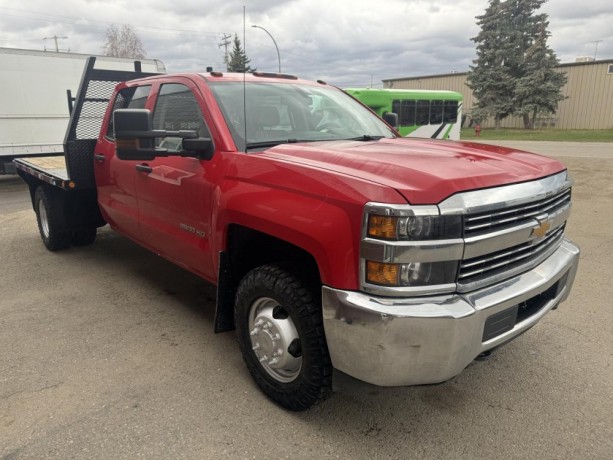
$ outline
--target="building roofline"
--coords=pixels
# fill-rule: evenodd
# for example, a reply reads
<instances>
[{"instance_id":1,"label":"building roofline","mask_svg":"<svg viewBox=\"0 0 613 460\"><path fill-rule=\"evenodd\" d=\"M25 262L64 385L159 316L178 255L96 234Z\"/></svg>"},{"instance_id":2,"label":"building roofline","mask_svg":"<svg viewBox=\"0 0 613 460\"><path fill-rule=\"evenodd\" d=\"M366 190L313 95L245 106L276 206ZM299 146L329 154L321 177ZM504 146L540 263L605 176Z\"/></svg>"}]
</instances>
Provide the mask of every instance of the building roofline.
<instances>
[{"instance_id":1,"label":"building roofline","mask_svg":"<svg viewBox=\"0 0 613 460\"><path fill-rule=\"evenodd\" d=\"M598 60L581 62L577 62L563 63L555 67L567 67L576 66L589 65L608 64L613 63L613 59L605 59L603 60Z\"/></svg>"},{"instance_id":2,"label":"building roofline","mask_svg":"<svg viewBox=\"0 0 613 460\"><path fill-rule=\"evenodd\" d=\"M399 77L395 78L383 79L382 82L405 81L425 79L434 78L442 78L446 77L455 76L467 75L469 72L453 72L451 73L426 75L406 77ZM577 62L563 63L555 66L565 68L563 67L583 66L588 65L609 64L613 63L613 59L603 59L605 60L600 60L581 62Z\"/></svg>"},{"instance_id":3,"label":"building roofline","mask_svg":"<svg viewBox=\"0 0 613 460\"><path fill-rule=\"evenodd\" d=\"M455 73L437 74L426 75L407 77L401 77L386 79L381 80L385 82L413 80L417 80L431 78L441 78L445 77L454 76L467 75L469 72L453 72Z\"/></svg>"}]
</instances>

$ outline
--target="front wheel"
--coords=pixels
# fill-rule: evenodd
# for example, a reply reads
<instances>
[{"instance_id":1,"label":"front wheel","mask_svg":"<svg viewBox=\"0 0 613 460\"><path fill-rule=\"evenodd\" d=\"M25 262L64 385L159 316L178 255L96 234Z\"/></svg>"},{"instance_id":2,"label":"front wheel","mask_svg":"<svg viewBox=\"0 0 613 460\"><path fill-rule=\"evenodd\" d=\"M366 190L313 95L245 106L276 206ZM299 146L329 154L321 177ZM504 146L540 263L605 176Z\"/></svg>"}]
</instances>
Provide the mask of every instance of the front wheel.
<instances>
[{"instance_id":1,"label":"front wheel","mask_svg":"<svg viewBox=\"0 0 613 460\"><path fill-rule=\"evenodd\" d=\"M243 358L253 378L265 394L280 405L290 410L305 410L325 398L331 391L332 367L326 344L318 292L288 269L275 265L267 265L255 269L246 275L240 283L236 297L235 316L237 335Z\"/></svg>"},{"instance_id":2,"label":"front wheel","mask_svg":"<svg viewBox=\"0 0 613 460\"><path fill-rule=\"evenodd\" d=\"M72 237L71 243L75 246L87 246L93 244L95 241L97 233L97 227L91 227L93 228L88 228L80 230L75 231Z\"/></svg>"}]
</instances>

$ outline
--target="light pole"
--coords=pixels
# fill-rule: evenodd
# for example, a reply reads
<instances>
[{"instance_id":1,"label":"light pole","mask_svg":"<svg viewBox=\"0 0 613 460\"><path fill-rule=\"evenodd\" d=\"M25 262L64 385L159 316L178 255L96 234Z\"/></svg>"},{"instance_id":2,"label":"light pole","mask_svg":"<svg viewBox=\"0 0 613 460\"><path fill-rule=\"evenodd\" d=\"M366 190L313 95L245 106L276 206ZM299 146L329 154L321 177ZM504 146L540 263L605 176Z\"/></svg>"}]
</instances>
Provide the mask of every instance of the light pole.
<instances>
[{"instance_id":1,"label":"light pole","mask_svg":"<svg viewBox=\"0 0 613 460\"><path fill-rule=\"evenodd\" d=\"M280 74L281 72L281 61L280 56L279 49L275 40L273 36L263 27L256 25L252 25L252 27L261 29L267 33L269 35L273 42L275 46L277 52L278 58L278 70Z\"/></svg>"}]
</instances>

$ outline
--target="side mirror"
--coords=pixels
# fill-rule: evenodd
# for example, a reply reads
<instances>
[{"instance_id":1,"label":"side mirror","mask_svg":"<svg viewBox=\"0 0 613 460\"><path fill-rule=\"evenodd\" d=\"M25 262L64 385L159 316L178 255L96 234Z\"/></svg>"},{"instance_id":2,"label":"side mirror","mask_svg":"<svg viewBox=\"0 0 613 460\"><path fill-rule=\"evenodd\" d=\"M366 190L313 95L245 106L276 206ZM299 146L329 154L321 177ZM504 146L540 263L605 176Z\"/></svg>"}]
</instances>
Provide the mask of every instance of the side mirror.
<instances>
[{"instance_id":1,"label":"side mirror","mask_svg":"<svg viewBox=\"0 0 613 460\"><path fill-rule=\"evenodd\" d=\"M152 129L152 112L146 109L119 109L114 112L114 121L117 157L122 160L129 160L150 161L157 157L177 156L192 157L208 160L212 158L214 150L213 141L209 138L199 138L196 131L190 130L169 131ZM168 146L171 148L156 148L155 138L165 138L160 147Z\"/></svg>"},{"instance_id":2,"label":"side mirror","mask_svg":"<svg viewBox=\"0 0 613 460\"><path fill-rule=\"evenodd\" d=\"M144 109L117 109L113 115L113 120L115 132L117 157L122 160L152 160L156 157L155 140L155 136L149 135L153 132L152 127L152 116L151 111Z\"/></svg>"},{"instance_id":3,"label":"side mirror","mask_svg":"<svg viewBox=\"0 0 613 460\"><path fill-rule=\"evenodd\" d=\"M182 146L186 153L193 152L196 154L197 158L204 160L209 160L213 157L214 149L214 145L212 139L208 138L203 138L200 137L196 138L185 138L182 142ZM182 156L194 156L192 155L183 155L182 152Z\"/></svg>"},{"instance_id":4,"label":"side mirror","mask_svg":"<svg viewBox=\"0 0 613 460\"><path fill-rule=\"evenodd\" d=\"M396 113L392 112L387 112L383 114L383 120L389 124L391 126L396 129L397 129L399 125L399 121L398 116Z\"/></svg>"}]
</instances>

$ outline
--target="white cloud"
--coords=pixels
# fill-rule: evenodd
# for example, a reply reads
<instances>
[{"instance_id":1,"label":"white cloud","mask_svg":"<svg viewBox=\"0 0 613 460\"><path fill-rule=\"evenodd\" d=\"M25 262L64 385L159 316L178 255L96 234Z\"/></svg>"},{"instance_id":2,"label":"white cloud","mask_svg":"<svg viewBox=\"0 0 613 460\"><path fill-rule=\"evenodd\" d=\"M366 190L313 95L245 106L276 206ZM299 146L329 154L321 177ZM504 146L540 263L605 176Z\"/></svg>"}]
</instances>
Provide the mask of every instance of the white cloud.
<instances>
[{"instance_id":1,"label":"white cloud","mask_svg":"<svg viewBox=\"0 0 613 460\"><path fill-rule=\"evenodd\" d=\"M104 40L104 32L110 23L133 25L143 41L149 57L161 59L170 71L202 71L208 66L223 70L223 47L219 46L223 33L238 34L254 66L261 70L277 70L277 54L271 39L265 32L249 26L255 24L268 29L279 46L283 71L307 78L321 78L340 86L380 83L381 79L467 70L474 56L474 45L470 40L478 31L474 17L483 13L488 1L446 0L415 1L389 0L377 3L370 0L354 0L350 2L332 2L328 0L262 0L242 1L185 0L178 2L163 0L109 0L103 1L47 0L0 0L0 46L38 49L54 47L54 42L43 38L55 35L69 38L60 41L60 47L83 53L100 53ZM545 4L543 9L550 17L551 45L564 63L582 55L593 55L597 39L599 58L613 58L613 33L610 28L613 12L608 0L590 0L578 8L575 0L556 0ZM243 38L243 5L246 5L246 34Z\"/></svg>"}]
</instances>

